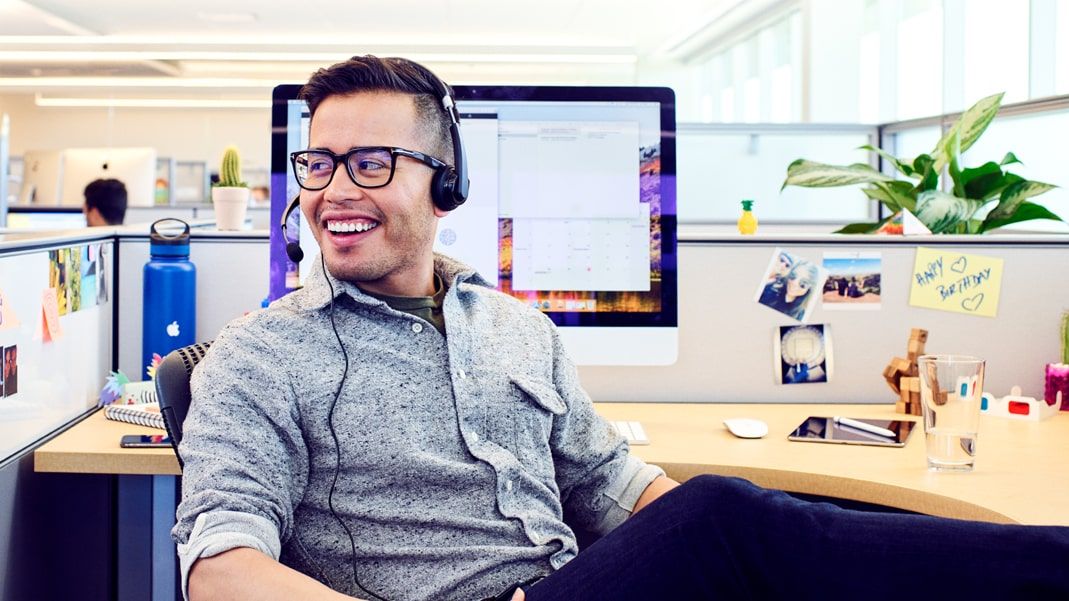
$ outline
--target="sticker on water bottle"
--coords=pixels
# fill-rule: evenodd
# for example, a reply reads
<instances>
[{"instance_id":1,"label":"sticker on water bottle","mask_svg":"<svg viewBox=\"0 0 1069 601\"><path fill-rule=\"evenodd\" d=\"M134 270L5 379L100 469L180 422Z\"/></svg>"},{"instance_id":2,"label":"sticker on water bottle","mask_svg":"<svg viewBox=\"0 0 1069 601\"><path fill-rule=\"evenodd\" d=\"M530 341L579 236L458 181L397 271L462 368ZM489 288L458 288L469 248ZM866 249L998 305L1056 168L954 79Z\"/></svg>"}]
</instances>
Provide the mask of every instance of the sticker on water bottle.
<instances>
[{"instance_id":1,"label":"sticker on water bottle","mask_svg":"<svg viewBox=\"0 0 1069 601\"><path fill-rule=\"evenodd\" d=\"M173 337L178 337L180 334L180 327L176 319L166 326L166 332L168 336Z\"/></svg>"}]
</instances>

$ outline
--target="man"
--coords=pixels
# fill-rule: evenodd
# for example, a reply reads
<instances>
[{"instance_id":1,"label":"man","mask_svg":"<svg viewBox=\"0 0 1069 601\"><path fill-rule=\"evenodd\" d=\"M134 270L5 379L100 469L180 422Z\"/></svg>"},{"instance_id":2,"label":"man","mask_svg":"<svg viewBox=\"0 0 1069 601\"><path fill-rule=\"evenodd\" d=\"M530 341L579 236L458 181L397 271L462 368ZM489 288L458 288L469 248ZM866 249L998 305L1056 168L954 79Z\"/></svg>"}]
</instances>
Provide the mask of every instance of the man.
<instances>
[{"instance_id":1,"label":"man","mask_svg":"<svg viewBox=\"0 0 1069 601\"><path fill-rule=\"evenodd\" d=\"M1032 591L1069 590L1069 577L1057 571L1069 560L1069 533L1064 529L993 526L916 516L864 514L801 501L733 479L702 476L681 486L629 454L626 444L595 412L546 316L488 287L470 268L432 252L436 221L447 212L432 189L453 155L449 118L431 72L408 60L358 57L315 73L302 93L311 110L310 149L293 155L302 212L322 251L303 289L230 325L221 333L192 379L194 399L180 451L185 461L183 495L174 532L190 599L524 599L684 599L826 595L829 582L853 594L890 598L904 578L957 595L1012 592L1019 582ZM579 554L575 529L603 537ZM993 548L1007 571L1001 580L991 574ZM920 556L926 550L953 557L926 563ZM970 578L944 578L946 568Z\"/></svg>"},{"instance_id":2,"label":"man","mask_svg":"<svg viewBox=\"0 0 1069 601\"><path fill-rule=\"evenodd\" d=\"M115 179L97 179L87 185L84 191L85 202L83 206L83 212L86 218L87 225L93 227L97 226L122 225L127 207L127 191L124 184L120 181Z\"/></svg>"}]
</instances>

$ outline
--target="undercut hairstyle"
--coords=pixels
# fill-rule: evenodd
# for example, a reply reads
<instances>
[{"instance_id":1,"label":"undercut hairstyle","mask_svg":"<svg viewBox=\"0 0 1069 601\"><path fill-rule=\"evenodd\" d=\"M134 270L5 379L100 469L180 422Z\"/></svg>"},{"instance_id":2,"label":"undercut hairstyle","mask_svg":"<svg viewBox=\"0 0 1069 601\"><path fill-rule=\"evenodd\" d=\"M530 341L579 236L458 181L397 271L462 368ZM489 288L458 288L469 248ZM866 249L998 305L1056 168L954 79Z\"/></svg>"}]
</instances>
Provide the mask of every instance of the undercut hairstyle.
<instances>
[{"instance_id":1,"label":"undercut hairstyle","mask_svg":"<svg viewBox=\"0 0 1069 601\"><path fill-rule=\"evenodd\" d=\"M313 120L319 105L327 98L338 95L348 95L363 92L394 92L412 95L421 132L432 147L425 150L445 163L454 166L453 144L450 129L451 122L442 105L435 82L436 76L424 66L404 58L366 55L353 57L345 61L316 71L302 88L298 96L307 102Z\"/></svg>"},{"instance_id":2,"label":"undercut hairstyle","mask_svg":"<svg viewBox=\"0 0 1069 601\"><path fill-rule=\"evenodd\" d=\"M88 184L84 190L85 204L90 209L97 209L101 216L110 225L122 225L127 208L128 196L126 187L122 182L116 179L97 179Z\"/></svg>"}]
</instances>

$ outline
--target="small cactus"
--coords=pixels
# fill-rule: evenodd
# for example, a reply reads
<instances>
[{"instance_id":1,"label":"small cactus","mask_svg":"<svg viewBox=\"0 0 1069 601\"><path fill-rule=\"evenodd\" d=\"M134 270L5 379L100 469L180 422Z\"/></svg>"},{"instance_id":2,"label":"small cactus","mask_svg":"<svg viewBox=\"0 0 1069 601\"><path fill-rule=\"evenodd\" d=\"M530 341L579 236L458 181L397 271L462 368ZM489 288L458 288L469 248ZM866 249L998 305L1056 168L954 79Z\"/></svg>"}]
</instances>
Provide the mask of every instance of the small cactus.
<instances>
[{"instance_id":1,"label":"small cactus","mask_svg":"<svg viewBox=\"0 0 1069 601\"><path fill-rule=\"evenodd\" d=\"M216 186L223 187L247 187L247 183L241 180L240 156L236 147L230 145L224 152L222 159L220 173L220 179Z\"/></svg>"}]
</instances>

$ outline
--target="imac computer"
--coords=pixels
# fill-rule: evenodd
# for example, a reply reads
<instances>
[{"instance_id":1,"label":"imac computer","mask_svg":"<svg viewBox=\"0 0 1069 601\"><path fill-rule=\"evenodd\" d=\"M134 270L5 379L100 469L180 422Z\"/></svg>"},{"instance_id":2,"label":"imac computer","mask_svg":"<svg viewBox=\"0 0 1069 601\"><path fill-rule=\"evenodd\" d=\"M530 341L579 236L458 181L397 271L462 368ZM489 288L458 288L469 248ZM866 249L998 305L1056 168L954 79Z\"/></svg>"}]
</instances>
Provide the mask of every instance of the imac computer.
<instances>
[{"instance_id":1,"label":"imac computer","mask_svg":"<svg viewBox=\"0 0 1069 601\"><path fill-rule=\"evenodd\" d=\"M579 365L667 365L676 361L678 342L676 239L676 177L674 92L664 87L455 86L471 186L467 202L439 221L434 250L467 262L499 290L546 314L556 323L569 354ZM275 87L272 123L272 224L277 224L290 200L299 193L288 157L290 152L308 147L309 111L297 97L300 85L284 85ZM288 259L279 228L271 229L271 298L277 298L302 284L302 270ZM297 211L286 228L305 250L305 265L316 258L319 249Z\"/></svg>"},{"instance_id":2,"label":"imac computer","mask_svg":"<svg viewBox=\"0 0 1069 601\"><path fill-rule=\"evenodd\" d=\"M19 196L19 203L23 205L33 204L49 206L57 206L61 197L63 169L63 150L29 150L23 154L23 170L22 181Z\"/></svg>"},{"instance_id":3,"label":"imac computer","mask_svg":"<svg viewBox=\"0 0 1069 601\"><path fill-rule=\"evenodd\" d=\"M127 148L76 148L42 151L27 151L23 158L23 180L19 198L20 204L32 204L46 206L81 207L84 203L84 188L93 180L106 178L117 179L123 182L127 189L129 206L153 206L155 194L157 165L157 154L154 148L131 147Z\"/></svg>"},{"instance_id":4,"label":"imac computer","mask_svg":"<svg viewBox=\"0 0 1069 601\"><path fill-rule=\"evenodd\" d=\"M150 147L122 147L120 148L72 148L64 150L64 157L62 195L60 204L64 206L82 206L84 202L84 189L91 182L97 179L116 179L122 181L127 189L129 207L150 207L154 205L157 173L157 151Z\"/></svg>"}]
</instances>

